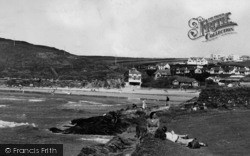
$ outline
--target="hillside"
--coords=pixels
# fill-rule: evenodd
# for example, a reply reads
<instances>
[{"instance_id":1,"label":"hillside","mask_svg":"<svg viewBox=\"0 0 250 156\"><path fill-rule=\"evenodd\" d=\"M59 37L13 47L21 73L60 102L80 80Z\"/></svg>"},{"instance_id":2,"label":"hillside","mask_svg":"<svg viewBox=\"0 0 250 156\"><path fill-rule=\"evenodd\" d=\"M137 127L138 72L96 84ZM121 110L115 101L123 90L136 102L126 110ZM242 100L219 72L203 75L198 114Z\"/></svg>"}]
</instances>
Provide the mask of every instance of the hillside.
<instances>
[{"instance_id":1,"label":"hillside","mask_svg":"<svg viewBox=\"0 0 250 156\"><path fill-rule=\"evenodd\" d=\"M167 59L145 58L114 57L110 56L79 56L71 54L68 52L51 47L36 45L22 41L16 41L8 39L0 38L0 77L28 78L38 78L71 79L86 80L101 79L122 77L127 70L132 67L140 67L145 66L149 64L154 64L159 62L166 61L171 62L184 59Z\"/></svg>"}]
</instances>

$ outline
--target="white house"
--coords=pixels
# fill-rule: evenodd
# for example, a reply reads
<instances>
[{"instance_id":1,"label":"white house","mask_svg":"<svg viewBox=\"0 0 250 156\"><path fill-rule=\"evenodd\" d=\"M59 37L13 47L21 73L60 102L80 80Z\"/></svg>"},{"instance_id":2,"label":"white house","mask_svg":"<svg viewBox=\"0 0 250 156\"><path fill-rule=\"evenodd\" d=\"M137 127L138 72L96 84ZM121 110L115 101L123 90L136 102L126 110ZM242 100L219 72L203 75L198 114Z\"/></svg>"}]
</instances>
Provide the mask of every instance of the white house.
<instances>
[{"instance_id":1,"label":"white house","mask_svg":"<svg viewBox=\"0 0 250 156\"><path fill-rule=\"evenodd\" d=\"M209 57L213 60L218 60L218 61L222 59L224 56L225 58L225 55L219 54L211 54L211 57Z\"/></svg>"},{"instance_id":2,"label":"white house","mask_svg":"<svg viewBox=\"0 0 250 156\"><path fill-rule=\"evenodd\" d=\"M197 57L192 57L188 59L187 64L192 65L207 65L208 63L208 62L205 58Z\"/></svg>"},{"instance_id":3,"label":"white house","mask_svg":"<svg viewBox=\"0 0 250 156\"><path fill-rule=\"evenodd\" d=\"M140 86L141 86L142 81L141 80L141 76L142 76L140 72L134 68L131 68L133 69L129 70L129 76L128 81L129 85Z\"/></svg>"},{"instance_id":4,"label":"white house","mask_svg":"<svg viewBox=\"0 0 250 156\"><path fill-rule=\"evenodd\" d=\"M157 79L161 77L164 77L171 76L171 72L170 69L166 69L164 70L158 70L154 73L155 77L155 79Z\"/></svg>"},{"instance_id":5,"label":"white house","mask_svg":"<svg viewBox=\"0 0 250 156\"><path fill-rule=\"evenodd\" d=\"M241 60L239 55L232 54L228 56L228 59L231 61L235 61L236 62L243 61Z\"/></svg>"},{"instance_id":6,"label":"white house","mask_svg":"<svg viewBox=\"0 0 250 156\"><path fill-rule=\"evenodd\" d=\"M156 65L158 70L163 70L170 69L170 65L167 63L160 63Z\"/></svg>"},{"instance_id":7,"label":"white house","mask_svg":"<svg viewBox=\"0 0 250 156\"><path fill-rule=\"evenodd\" d=\"M195 69L195 74L202 74L202 69L198 68Z\"/></svg>"}]
</instances>

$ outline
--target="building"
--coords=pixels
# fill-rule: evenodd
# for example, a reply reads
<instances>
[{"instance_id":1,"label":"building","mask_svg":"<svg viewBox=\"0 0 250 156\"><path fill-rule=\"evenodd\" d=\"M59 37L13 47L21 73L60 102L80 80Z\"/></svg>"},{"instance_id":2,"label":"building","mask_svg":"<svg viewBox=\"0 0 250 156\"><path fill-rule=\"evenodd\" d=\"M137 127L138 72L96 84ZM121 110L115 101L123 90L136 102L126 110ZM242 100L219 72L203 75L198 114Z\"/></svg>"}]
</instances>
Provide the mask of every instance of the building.
<instances>
[{"instance_id":1,"label":"building","mask_svg":"<svg viewBox=\"0 0 250 156\"><path fill-rule=\"evenodd\" d=\"M170 69L170 65L167 63L160 63L156 65L158 70L163 70Z\"/></svg>"},{"instance_id":2,"label":"building","mask_svg":"<svg viewBox=\"0 0 250 156\"><path fill-rule=\"evenodd\" d=\"M223 74L235 74L237 68L232 66L227 66L229 67L224 67L223 70L224 70Z\"/></svg>"},{"instance_id":3,"label":"building","mask_svg":"<svg viewBox=\"0 0 250 156\"><path fill-rule=\"evenodd\" d=\"M250 77L244 77L240 79L240 86L250 87Z\"/></svg>"},{"instance_id":4,"label":"building","mask_svg":"<svg viewBox=\"0 0 250 156\"><path fill-rule=\"evenodd\" d=\"M218 76L211 76L205 79L208 80L212 80L214 82L218 83L222 78Z\"/></svg>"},{"instance_id":5,"label":"building","mask_svg":"<svg viewBox=\"0 0 250 156\"><path fill-rule=\"evenodd\" d=\"M199 86L199 82L197 81L193 78L179 76L175 78L172 82L173 85L178 86L176 85L183 86L191 86L195 87Z\"/></svg>"},{"instance_id":6,"label":"building","mask_svg":"<svg viewBox=\"0 0 250 156\"><path fill-rule=\"evenodd\" d=\"M225 55L219 54L211 54L211 58L210 56L211 60L215 60L220 61L224 56L225 58Z\"/></svg>"},{"instance_id":7,"label":"building","mask_svg":"<svg viewBox=\"0 0 250 156\"><path fill-rule=\"evenodd\" d=\"M211 74L223 74L224 71L223 68L219 67L214 67L210 69L209 72Z\"/></svg>"},{"instance_id":8,"label":"building","mask_svg":"<svg viewBox=\"0 0 250 156\"><path fill-rule=\"evenodd\" d=\"M210 59L215 61L219 61L228 62L229 61L238 62L242 61L242 58L238 55L233 54L229 55L215 54L211 54Z\"/></svg>"},{"instance_id":9,"label":"building","mask_svg":"<svg viewBox=\"0 0 250 156\"><path fill-rule=\"evenodd\" d=\"M205 58L197 57L192 57L188 59L187 64L190 65L207 65L208 63L208 62Z\"/></svg>"},{"instance_id":10,"label":"building","mask_svg":"<svg viewBox=\"0 0 250 156\"><path fill-rule=\"evenodd\" d=\"M171 73L170 69L166 69L164 70L158 70L153 74L155 75L154 79L159 79L157 78L164 77L171 76Z\"/></svg>"},{"instance_id":11,"label":"building","mask_svg":"<svg viewBox=\"0 0 250 156\"><path fill-rule=\"evenodd\" d=\"M196 68L194 72L196 74L202 74L202 69L200 68Z\"/></svg>"},{"instance_id":12,"label":"building","mask_svg":"<svg viewBox=\"0 0 250 156\"><path fill-rule=\"evenodd\" d=\"M188 67L182 67L180 68L176 68L176 74L186 74L190 73L190 71Z\"/></svg>"},{"instance_id":13,"label":"building","mask_svg":"<svg viewBox=\"0 0 250 156\"><path fill-rule=\"evenodd\" d=\"M147 69L150 70L157 70L157 67L153 65L148 65Z\"/></svg>"},{"instance_id":14,"label":"building","mask_svg":"<svg viewBox=\"0 0 250 156\"><path fill-rule=\"evenodd\" d=\"M243 61L245 61L250 60L250 56L244 55L239 58Z\"/></svg>"},{"instance_id":15,"label":"building","mask_svg":"<svg viewBox=\"0 0 250 156\"><path fill-rule=\"evenodd\" d=\"M235 74L240 75L249 75L250 73L250 72L249 68L245 67L240 67L236 69Z\"/></svg>"},{"instance_id":16,"label":"building","mask_svg":"<svg viewBox=\"0 0 250 156\"><path fill-rule=\"evenodd\" d=\"M141 81L142 77L141 78L142 75L137 69L133 68L130 70L129 71L129 76L128 81L129 85L137 86L141 86L142 80Z\"/></svg>"},{"instance_id":17,"label":"building","mask_svg":"<svg viewBox=\"0 0 250 156\"><path fill-rule=\"evenodd\" d=\"M241 60L239 55L232 54L228 56L228 60L230 61L239 62L243 60Z\"/></svg>"}]
</instances>

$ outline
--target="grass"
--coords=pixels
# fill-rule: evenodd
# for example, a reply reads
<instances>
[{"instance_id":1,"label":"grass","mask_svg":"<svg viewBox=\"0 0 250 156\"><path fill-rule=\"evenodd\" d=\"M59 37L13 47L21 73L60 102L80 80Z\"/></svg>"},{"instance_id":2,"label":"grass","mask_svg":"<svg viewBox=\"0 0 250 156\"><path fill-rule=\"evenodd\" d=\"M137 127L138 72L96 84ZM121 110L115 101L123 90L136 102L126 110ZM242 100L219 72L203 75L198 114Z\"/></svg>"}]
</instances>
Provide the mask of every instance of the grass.
<instances>
[{"instance_id":1,"label":"grass","mask_svg":"<svg viewBox=\"0 0 250 156\"><path fill-rule=\"evenodd\" d=\"M138 147L134 155L152 155L156 156L169 155L186 155L194 156L207 155L223 155L227 156L234 155L249 155L250 151L250 142L248 141L250 137L250 125L249 121L250 117L250 110L242 110L222 111L218 111L214 110L206 113L199 113L187 114L175 116L170 115L167 113L160 115L162 125L167 125L168 129L174 131L179 134L189 134L190 138L194 137L203 142L207 143L209 147L205 147L198 149L190 149L175 143L173 143L167 140L163 141L155 138L147 139L141 143L140 147Z\"/></svg>"}]
</instances>

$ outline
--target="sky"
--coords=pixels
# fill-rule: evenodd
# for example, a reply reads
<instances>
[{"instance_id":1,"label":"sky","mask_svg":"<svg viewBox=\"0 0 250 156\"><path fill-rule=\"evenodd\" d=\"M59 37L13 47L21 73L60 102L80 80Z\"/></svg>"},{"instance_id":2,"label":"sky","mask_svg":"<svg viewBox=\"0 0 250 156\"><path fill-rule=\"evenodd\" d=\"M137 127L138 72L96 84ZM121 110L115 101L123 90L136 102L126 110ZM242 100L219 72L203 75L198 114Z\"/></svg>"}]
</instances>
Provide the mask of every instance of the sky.
<instances>
[{"instance_id":1,"label":"sky","mask_svg":"<svg viewBox=\"0 0 250 156\"><path fill-rule=\"evenodd\" d=\"M59 49L63 49L73 54L80 55L90 55L113 56L165 58L182 57L192 57L196 56L203 57L208 57L212 54L222 54L227 55L231 54L246 55L250 55L250 44L247 42L250 41L250 0L151 0L0 0L0 37L5 38L26 41L35 44L51 46ZM235 28L236 33L218 37L217 39L207 42L203 42L204 38L193 40L189 39L187 35L190 28L188 24L189 20L200 16L206 19L226 12L231 12L230 19L238 24Z\"/></svg>"}]
</instances>

